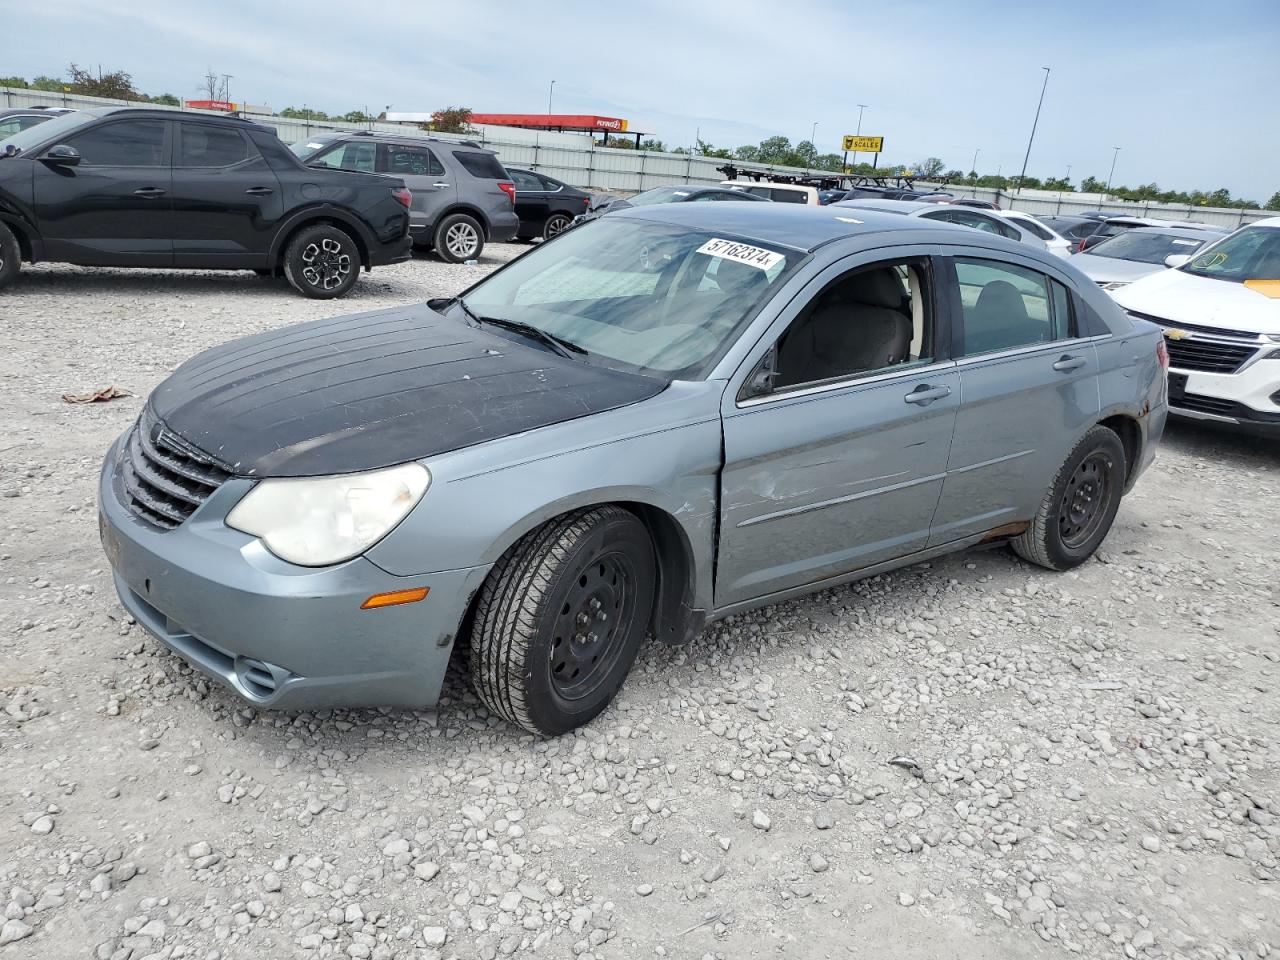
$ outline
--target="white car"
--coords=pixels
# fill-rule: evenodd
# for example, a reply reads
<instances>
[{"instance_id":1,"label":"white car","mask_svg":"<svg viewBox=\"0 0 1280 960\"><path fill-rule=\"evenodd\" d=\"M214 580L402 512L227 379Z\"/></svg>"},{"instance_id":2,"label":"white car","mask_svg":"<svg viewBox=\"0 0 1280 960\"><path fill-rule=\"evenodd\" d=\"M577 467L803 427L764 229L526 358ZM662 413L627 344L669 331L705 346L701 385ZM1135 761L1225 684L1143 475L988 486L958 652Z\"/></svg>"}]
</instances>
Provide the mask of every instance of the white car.
<instances>
[{"instance_id":1,"label":"white car","mask_svg":"<svg viewBox=\"0 0 1280 960\"><path fill-rule=\"evenodd\" d=\"M858 198L851 200L845 200L829 205L828 209L849 208L901 214L907 216L949 222L1003 236L1009 239L1029 245L1032 249L1044 249L1048 246L1038 235L1020 223L1001 216L1003 211L980 209L940 203L905 200L889 200L874 198Z\"/></svg>"},{"instance_id":2,"label":"white car","mask_svg":"<svg viewBox=\"0 0 1280 960\"><path fill-rule=\"evenodd\" d=\"M814 186L786 183L777 183L769 181L753 181L749 179L723 180L720 185L733 190L743 192L776 202L793 203L815 206L821 205L818 191Z\"/></svg>"},{"instance_id":3,"label":"white car","mask_svg":"<svg viewBox=\"0 0 1280 960\"><path fill-rule=\"evenodd\" d=\"M1114 299L1132 315L1162 325L1170 359L1169 406L1172 414L1245 430L1252 433L1280 437L1280 216L1251 223L1189 257L1174 254L1165 261L1172 268L1143 278L1111 293Z\"/></svg>"},{"instance_id":4,"label":"white car","mask_svg":"<svg viewBox=\"0 0 1280 960\"><path fill-rule=\"evenodd\" d=\"M1169 256L1193 255L1206 245L1223 238L1229 231L1203 228L1173 227L1165 228L1141 227L1127 230L1108 238L1085 252L1074 255L1071 262L1108 292L1113 292L1144 276L1168 270L1166 261Z\"/></svg>"},{"instance_id":5,"label":"white car","mask_svg":"<svg viewBox=\"0 0 1280 960\"><path fill-rule=\"evenodd\" d=\"M1033 216L1024 212L1011 210L998 210L998 215L1012 221L1044 241L1051 253L1064 258L1071 256L1075 244Z\"/></svg>"}]
</instances>

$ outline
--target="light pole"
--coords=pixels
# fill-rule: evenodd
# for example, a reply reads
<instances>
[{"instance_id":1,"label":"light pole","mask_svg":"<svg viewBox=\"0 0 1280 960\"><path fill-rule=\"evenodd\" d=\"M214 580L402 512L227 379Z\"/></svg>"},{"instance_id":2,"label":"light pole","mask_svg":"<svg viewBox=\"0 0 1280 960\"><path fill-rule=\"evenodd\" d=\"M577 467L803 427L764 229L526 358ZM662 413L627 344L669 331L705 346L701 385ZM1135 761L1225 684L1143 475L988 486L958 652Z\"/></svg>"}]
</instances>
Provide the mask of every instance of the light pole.
<instances>
[{"instance_id":1,"label":"light pole","mask_svg":"<svg viewBox=\"0 0 1280 960\"><path fill-rule=\"evenodd\" d=\"M1109 173L1106 186L1104 190L1103 201L1109 192L1110 185L1113 176L1117 158L1121 147L1114 146L1113 161Z\"/></svg>"},{"instance_id":2,"label":"light pole","mask_svg":"<svg viewBox=\"0 0 1280 960\"><path fill-rule=\"evenodd\" d=\"M971 172L974 176L976 182L977 176L976 165L977 159L980 153L980 148L976 148L971 166Z\"/></svg>"},{"instance_id":3,"label":"light pole","mask_svg":"<svg viewBox=\"0 0 1280 960\"><path fill-rule=\"evenodd\" d=\"M810 141L811 144L815 144L816 138L816 129L818 125L818 121L815 121L812 126Z\"/></svg>"},{"instance_id":4,"label":"light pole","mask_svg":"<svg viewBox=\"0 0 1280 960\"><path fill-rule=\"evenodd\" d=\"M859 108L859 115L855 135L860 135L861 125L863 113L868 105L862 104L858 104ZM856 166L857 162L856 160L857 152L856 149L853 153L853 166Z\"/></svg>"},{"instance_id":5,"label":"light pole","mask_svg":"<svg viewBox=\"0 0 1280 960\"><path fill-rule=\"evenodd\" d=\"M1025 177L1025 173L1034 138L1049 77L1051 71L1049 67L1041 67L1045 72L1045 77L1042 85L1042 89L1036 111L1026 153L1024 157L1024 162L1020 176L1017 191L1020 193Z\"/></svg>"},{"instance_id":6,"label":"light pole","mask_svg":"<svg viewBox=\"0 0 1280 960\"><path fill-rule=\"evenodd\" d=\"M548 98L548 107L547 111L549 117L552 112L552 97L556 80L552 79L550 83Z\"/></svg>"}]
</instances>

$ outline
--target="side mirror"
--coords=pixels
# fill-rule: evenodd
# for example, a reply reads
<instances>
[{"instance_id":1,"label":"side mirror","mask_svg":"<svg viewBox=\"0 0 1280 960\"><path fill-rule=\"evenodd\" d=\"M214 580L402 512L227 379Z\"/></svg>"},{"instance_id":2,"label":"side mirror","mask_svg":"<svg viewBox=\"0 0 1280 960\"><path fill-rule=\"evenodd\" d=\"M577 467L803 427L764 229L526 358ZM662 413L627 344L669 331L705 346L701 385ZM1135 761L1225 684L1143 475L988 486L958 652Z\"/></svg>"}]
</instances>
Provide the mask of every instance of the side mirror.
<instances>
[{"instance_id":1,"label":"side mirror","mask_svg":"<svg viewBox=\"0 0 1280 960\"><path fill-rule=\"evenodd\" d=\"M1179 254L1170 254L1164 260L1164 264L1170 268L1177 268L1189 262L1193 258L1189 255Z\"/></svg>"},{"instance_id":2,"label":"side mirror","mask_svg":"<svg viewBox=\"0 0 1280 960\"><path fill-rule=\"evenodd\" d=\"M739 399L744 400L771 394L774 389L774 384L777 374L777 350L774 346L763 356L745 382L740 392Z\"/></svg>"},{"instance_id":3,"label":"side mirror","mask_svg":"<svg viewBox=\"0 0 1280 960\"><path fill-rule=\"evenodd\" d=\"M47 150L41 159L45 162L55 166L71 167L79 165L81 161L81 156L75 148L65 144L57 144Z\"/></svg>"}]
</instances>

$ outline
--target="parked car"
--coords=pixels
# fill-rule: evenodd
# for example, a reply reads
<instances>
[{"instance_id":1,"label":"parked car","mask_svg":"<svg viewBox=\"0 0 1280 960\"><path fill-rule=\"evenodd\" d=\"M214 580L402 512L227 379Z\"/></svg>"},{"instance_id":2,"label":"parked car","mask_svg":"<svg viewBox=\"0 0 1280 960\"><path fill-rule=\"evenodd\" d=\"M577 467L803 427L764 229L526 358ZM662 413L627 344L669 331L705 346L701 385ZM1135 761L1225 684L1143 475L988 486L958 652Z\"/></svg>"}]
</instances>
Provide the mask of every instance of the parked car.
<instances>
[{"instance_id":1,"label":"parked car","mask_svg":"<svg viewBox=\"0 0 1280 960\"><path fill-rule=\"evenodd\" d=\"M587 212L591 204L590 194L543 174L510 167L506 167L515 184L516 192L515 209L520 222L517 237L521 239L548 239L562 232L570 226L575 218Z\"/></svg>"},{"instance_id":2,"label":"parked car","mask_svg":"<svg viewBox=\"0 0 1280 960\"><path fill-rule=\"evenodd\" d=\"M646 635L681 645L708 621L982 543L1007 540L1025 560L1058 571L1083 563L1106 537L1122 498L1151 460L1165 420L1164 344L1156 326L1129 318L1096 286L1048 252L977 231L866 210L856 219L774 203L689 203L640 206L601 218L538 246L455 297L274 330L204 351L172 372L106 455L99 488L102 539L122 603L139 623L189 662L254 706L302 709L361 704L434 704L455 644L466 638L472 681L491 712L539 734L560 734L593 719L616 694Z\"/></svg>"},{"instance_id":3,"label":"parked car","mask_svg":"<svg viewBox=\"0 0 1280 960\"><path fill-rule=\"evenodd\" d=\"M326 299L345 295L357 282L360 270L404 260L410 255L408 232L410 195L402 180L375 175L304 167L269 127L234 117L151 109L104 107L65 114L0 141L0 288L17 277L21 260L59 262L90 266L252 269L264 275L283 274L294 288L308 297Z\"/></svg>"},{"instance_id":4,"label":"parked car","mask_svg":"<svg viewBox=\"0 0 1280 960\"><path fill-rule=\"evenodd\" d=\"M1097 229L1099 222L1096 218L1079 215L1060 215L1038 218L1041 223L1071 242L1071 252L1075 254L1081 240L1091 234Z\"/></svg>"},{"instance_id":5,"label":"parked car","mask_svg":"<svg viewBox=\"0 0 1280 960\"><path fill-rule=\"evenodd\" d=\"M1048 249L1057 256L1068 257L1074 252L1074 245L1070 240L1057 233L1043 221L1027 213L1010 210L1000 210L999 215L1025 229L1044 241Z\"/></svg>"},{"instance_id":6,"label":"parked car","mask_svg":"<svg viewBox=\"0 0 1280 960\"><path fill-rule=\"evenodd\" d=\"M629 208L671 203L700 202L769 202L767 197L716 186L700 186L690 184L655 187L627 198L619 198L600 204L574 220L578 223L589 221L609 213L619 212Z\"/></svg>"},{"instance_id":7,"label":"parked car","mask_svg":"<svg viewBox=\"0 0 1280 960\"><path fill-rule=\"evenodd\" d=\"M74 112L68 108L62 108L38 106L23 108L12 108L0 110L0 141L14 134L64 114Z\"/></svg>"},{"instance_id":8,"label":"parked car","mask_svg":"<svg viewBox=\"0 0 1280 960\"><path fill-rule=\"evenodd\" d=\"M972 207L982 209L999 210L1000 208L996 202L975 198L963 197L959 197L951 202L955 205Z\"/></svg>"},{"instance_id":9,"label":"parked car","mask_svg":"<svg viewBox=\"0 0 1280 960\"><path fill-rule=\"evenodd\" d=\"M415 248L423 251L434 250L441 259L456 263L478 258L486 242L511 241L519 230L514 183L494 152L472 143L359 131L317 135L295 143L290 149L308 166L381 173L402 178L412 192L413 204L410 213L410 232Z\"/></svg>"},{"instance_id":10,"label":"parked car","mask_svg":"<svg viewBox=\"0 0 1280 960\"><path fill-rule=\"evenodd\" d=\"M855 199L834 204L833 208L851 208L861 210L872 210L952 223L1000 235L1033 247L1047 249L1045 242L1026 228L1003 217L998 212L955 207L954 205L908 200Z\"/></svg>"},{"instance_id":11,"label":"parked car","mask_svg":"<svg viewBox=\"0 0 1280 960\"><path fill-rule=\"evenodd\" d=\"M1186 221L1177 221L1122 215L1109 215L1099 221L1093 232L1086 235L1079 242L1077 252L1082 253L1109 238L1129 230L1142 227L1180 228L1192 228L1205 227L1209 225Z\"/></svg>"},{"instance_id":12,"label":"parked car","mask_svg":"<svg viewBox=\"0 0 1280 960\"><path fill-rule=\"evenodd\" d=\"M1091 247L1087 253L1077 254L1071 262L1110 293L1146 275L1167 270L1166 260L1169 256L1194 254L1199 248L1226 235L1224 231L1189 228L1166 228L1142 227L1126 230Z\"/></svg>"},{"instance_id":13,"label":"parked car","mask_svg":"<svg viewBox=\"0 0 1280 960\"><path fill-rule=\"evenodd\" d=\"M823 189L818 191L819 205L827 205L845 199L851 198L853 191L840 189Z\"/></svg>"},{"instance_id":14,"label":"parked car","mask_svg":"<svg viewBox=\"0 0 1280 960\"><path fill-rule=\"evenodd\" d=\"M755 182L750 180L728 180L720 182L722 186L775 202L801 204L812 206L822 205L816 187L801 184L779 183L768 181Z\"/></svg>"},{"instance_id":15,"label":"parked car","mask_svg":"<svg viewBox=\"0 0 1280 960\"><path fill-rule=\"evenodd\" d=\"M1173 269L1158 271L1117 290L1112 296L1133 317L1151 321L1163 328L1171 363L1169 375L1170 413L1230 429L1280 438L1280 216L1254 222L1188 256L1176 253L1165 260Z\"/></svg>"}]
</instances>

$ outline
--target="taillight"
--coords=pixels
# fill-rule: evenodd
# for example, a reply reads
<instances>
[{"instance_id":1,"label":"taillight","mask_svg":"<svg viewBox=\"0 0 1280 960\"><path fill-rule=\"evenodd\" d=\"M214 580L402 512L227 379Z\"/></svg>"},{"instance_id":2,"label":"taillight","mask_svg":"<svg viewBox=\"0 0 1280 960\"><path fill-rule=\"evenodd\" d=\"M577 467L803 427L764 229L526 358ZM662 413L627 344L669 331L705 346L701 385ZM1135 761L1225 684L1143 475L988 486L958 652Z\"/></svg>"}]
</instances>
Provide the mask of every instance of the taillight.
<instances>
[{"instance_id":1,"label":"taillight","mask_svg":"<svg viewBox=\"0 0 1280 960\"><path fill-rule=\"evenodd\" d=\"M590 206L591 200L590 196L585 196L582 198L584 205L584 207L589 208Z\"/></svg>"},{"instance_id":2,"label":"taillight","mask_svg":"<svg viewBox=\"0 0 1280 960\"><path fill-rule=\"evenodd\" d=\"M499 182L498 185L501 190L507 195L512 205L514 206L516 199L516 190L513 182Z\"/></svg>"},{"instance_id":3,"label":"taillight","mask_svg":"<svg viewBox=\"0 0 1280 960\"><path fill-rule=\"evenodd\" d=\"M406 208L411 208L412 195L411 191L405 187L391 189L392 196Z\"/></svg>"},{"instance_id":4,"label":"taillight","mask_svg":"<svg viewBox=\"0 0 1280 960\"><path fill-rule=\"evenodd\" d=\"M1085 250L1086 238L1081 238L1078 248L1077 252L1084 252Z\"/></svg>"},{"instance_id":5,"label":"taillight","mask_svg":"<svg viewBox=\"0 0 1280 960\"><path fill-rule=\"evenodd\" d=\"M1168 371L1170 364L1170 359L1166 341L1162 335L1157 345L1156 352L1158 362L1162 370Z\"/></svg>"}]
</instances>

